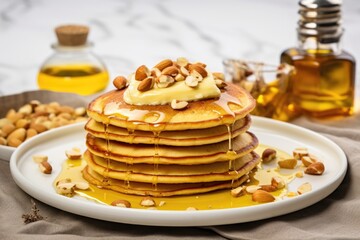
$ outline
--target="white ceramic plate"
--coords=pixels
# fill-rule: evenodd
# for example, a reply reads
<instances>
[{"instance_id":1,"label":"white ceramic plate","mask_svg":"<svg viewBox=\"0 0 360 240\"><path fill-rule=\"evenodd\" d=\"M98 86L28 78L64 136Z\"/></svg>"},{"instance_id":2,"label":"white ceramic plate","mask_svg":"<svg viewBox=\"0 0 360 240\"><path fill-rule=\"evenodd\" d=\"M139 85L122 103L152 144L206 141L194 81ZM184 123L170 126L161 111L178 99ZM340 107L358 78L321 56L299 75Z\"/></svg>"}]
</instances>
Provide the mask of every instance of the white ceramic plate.
<instances>
[{"instance_id":1,"label":"white ceramic plate","mask_svg":"<svg viewBox=\"0 0 360 240\"><path fill-rule=\"evenodd\" d=\"M93 218L116 222L144 225L165 226L204 226L228 224L246 222L268 218L299 210L315 203L326 197L338 187L345 175L347 167L347 160L343 151L334 143L328 139L312 131L289 124L264 118L253 117L253 124L250 130L255 133L259 139L260 143L272 146L290 152L297 147L307 147L310 152L322 159L326 167L325 173L321 176L314 176L306 175L302 178L298 178L289 184L290 191L295 191L300 184L307 181L312 183L313 188L311 192L295 197L260 205L239 208L195 211L184 211L152 210L117 208L96 203L80 197L69 198L56 194L52 186L54 179L58 174L61 168L61 163L65 160L64 151L75 146L85 149L83 124L77 124L53 130L35 137L21 145L13 154L10 161L11 173L16 183L26 192L44 203L69 212ZM51 175L39 174L36 164L32 161L31 156L39 152L47 154L51 160L54 170Z\"/></svg>"}]
</instances>

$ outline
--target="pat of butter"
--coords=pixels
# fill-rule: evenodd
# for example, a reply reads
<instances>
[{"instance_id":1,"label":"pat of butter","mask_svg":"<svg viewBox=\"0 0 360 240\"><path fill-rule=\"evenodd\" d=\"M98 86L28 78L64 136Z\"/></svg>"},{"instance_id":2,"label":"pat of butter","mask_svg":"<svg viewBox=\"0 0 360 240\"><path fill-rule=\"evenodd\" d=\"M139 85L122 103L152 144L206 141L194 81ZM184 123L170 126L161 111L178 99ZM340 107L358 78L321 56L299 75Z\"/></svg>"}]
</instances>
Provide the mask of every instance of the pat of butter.
<instances>
[{"instance_id":1,"label":"pat of butter","mask_svg":"<svg viewBox=\"0 0 360 240\"><path fill-rule=\"evenodd\" d=\"M127 104L136 105L162 105L171 103L172 100L185 101L194 101L212 98L216 98L220 96L220 89L217 87L212 74L210 72L209 75L200 82L197 87L193 88L186 85L184 81L176 82L172 85L166 88L158 88L155 83L153 89L143 92L138 91L137 88L140 82L135 80L134 74L131 76L130 83L124 94L124 100Z\"/></svg>"}]
</instances>

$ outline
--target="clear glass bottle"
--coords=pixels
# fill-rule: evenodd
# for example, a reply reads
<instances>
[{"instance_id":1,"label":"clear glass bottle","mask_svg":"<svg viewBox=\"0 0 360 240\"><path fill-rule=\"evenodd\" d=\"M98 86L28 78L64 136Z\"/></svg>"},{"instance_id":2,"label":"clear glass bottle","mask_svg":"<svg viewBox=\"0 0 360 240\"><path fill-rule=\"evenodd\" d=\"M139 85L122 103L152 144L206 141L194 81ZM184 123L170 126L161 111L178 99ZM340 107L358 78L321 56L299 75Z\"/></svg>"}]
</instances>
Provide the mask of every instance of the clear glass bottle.
<instances>
[{"instance_id":1,"label":"clear glass bottle","mask_svg":"<svg viewBox=\"0 0 360 240\"><path fill-rule=\"evenodd\" d=\"M76 93L82 95L89 95L105 89L109 81L109 76L106 67L97 56L93 54L91 50L92 44L87 42L87 37L89 30L89 28L85 26L75 25L66 25L55 28L55 30L59 43L51 45L55 52L44 62L40 69L37 81L40 89L64 92Z\"/></svg>"},{"instance_id":2,"label":"clear glass bottle","mask_svg":"<svg viewBox=\"0 0 360 240\"><path fill-rule=\"evenodd\" d=\"M341 26L341 0L302 0L299 2L300 8L300 20L298 23L298 47L285 50L281 55L281 62L290 64L295 67L295 72L292 78L293 92L296 105L301 109L304 114L315 117L319 117L348 116L353 114L354 108L355 66L355 60L353 56L347 52L341 49L340 41L344 30Z\"/></svg>"}]
</instances>

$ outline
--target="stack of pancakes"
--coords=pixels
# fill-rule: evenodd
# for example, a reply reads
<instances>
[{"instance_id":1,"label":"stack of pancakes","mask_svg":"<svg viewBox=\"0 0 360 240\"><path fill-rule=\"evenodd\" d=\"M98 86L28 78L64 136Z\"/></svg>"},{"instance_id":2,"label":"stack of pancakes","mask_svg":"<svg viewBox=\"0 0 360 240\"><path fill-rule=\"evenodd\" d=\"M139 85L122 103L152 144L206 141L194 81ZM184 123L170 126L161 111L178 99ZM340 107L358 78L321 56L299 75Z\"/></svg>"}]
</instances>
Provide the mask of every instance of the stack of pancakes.
<instances>
[{"instance_id":1,"label":"stack of pancakes","mask_svg":"<svg viewBox=\"0 0 360 240\"><path fill-rule=\"evenodd\" d=\"M260 159L258 155L253 152L258 143L257 138L251 133L247 131L251 123L249 112L255 107L255 101L246 91L229 83L226 88L222 90L219 98L189 102L188 108L181 110L173 110L170 105L129 105L123 100L124 90L115 90L104 94L90 103L88 109L89 120L85 128L88 133L86 138L87 150L84 155L87 165L83 172L84 178L92 184L127 194L158 196L168 196L203 193L215 190L237 187L247 180L249 172L259 163Z\"/></svg>"}]
</instances>

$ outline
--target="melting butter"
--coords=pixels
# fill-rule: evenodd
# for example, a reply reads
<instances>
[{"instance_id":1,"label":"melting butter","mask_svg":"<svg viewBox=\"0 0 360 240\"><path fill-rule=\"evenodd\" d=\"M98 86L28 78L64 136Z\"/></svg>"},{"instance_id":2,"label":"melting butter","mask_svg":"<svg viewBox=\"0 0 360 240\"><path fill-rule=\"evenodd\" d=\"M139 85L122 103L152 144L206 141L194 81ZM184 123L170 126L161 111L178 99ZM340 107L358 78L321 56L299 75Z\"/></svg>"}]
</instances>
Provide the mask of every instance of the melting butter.
<instances>
[{"instance_id":1,"label":"melting butter","mask_svg":"<svg viewBox=\"0 0 360 240\"><path fill-rule=\"evenodd\" d=\"M143 92L138 91L137 88L140 83L140 81L135 80L134 74L131 76L130 83L124 94L124 100L127 104L134 105L160 105L169 104L174 99L180 101L194 101L212 98L218 98L220 95L220 89L216 86L215 81L212 74L208 72L208 76L201 81L197 87L193 88L186 85L184 81L176 82L172 85L166 88L158 88L155 84L153 89Z\"/></svg>"}]
</instances>

